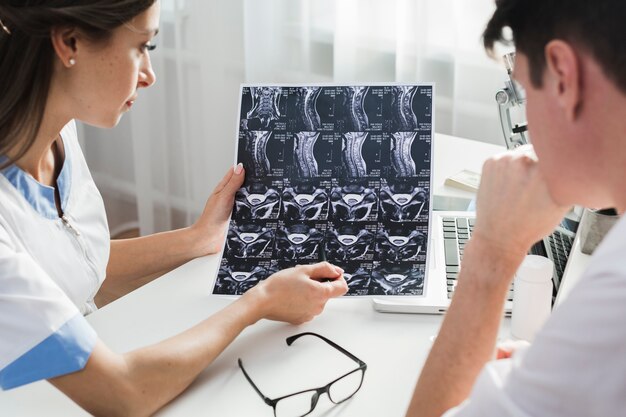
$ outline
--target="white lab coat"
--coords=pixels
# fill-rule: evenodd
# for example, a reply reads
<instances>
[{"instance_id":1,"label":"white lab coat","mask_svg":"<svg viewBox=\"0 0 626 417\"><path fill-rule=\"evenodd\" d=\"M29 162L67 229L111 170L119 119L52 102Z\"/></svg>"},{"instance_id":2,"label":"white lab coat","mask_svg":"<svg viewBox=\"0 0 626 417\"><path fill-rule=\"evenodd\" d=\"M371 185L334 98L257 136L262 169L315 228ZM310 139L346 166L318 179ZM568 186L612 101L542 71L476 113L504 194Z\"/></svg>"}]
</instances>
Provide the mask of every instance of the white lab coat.
<instances>
[{"instance_id":1,"label":"white lab coat","mask_svg":"<svg viewBox=\"0 0 626 417\"><path fill-rule=\"evenodd\" d=\"M82 369L95 345L96 334L82 316L96 309L93 298L105 277L110 248L109 232L103 202L90 174L77 140L75 123L71 121L61 132L65 151L65 160L57 182L65 219L59 218L54 201L54 189L42 185L16 166L9 167L0 174L0 386L4 389Z\"/></svg>"}]
</instances>

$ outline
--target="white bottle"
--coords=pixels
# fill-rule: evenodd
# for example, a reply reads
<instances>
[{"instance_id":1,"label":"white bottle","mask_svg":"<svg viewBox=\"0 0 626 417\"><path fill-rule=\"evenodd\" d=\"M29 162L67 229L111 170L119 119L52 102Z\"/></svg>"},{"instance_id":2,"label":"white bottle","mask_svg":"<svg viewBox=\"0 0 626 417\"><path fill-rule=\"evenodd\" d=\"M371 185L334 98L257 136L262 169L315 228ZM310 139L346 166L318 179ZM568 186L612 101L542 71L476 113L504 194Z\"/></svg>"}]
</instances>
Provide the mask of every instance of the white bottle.
<instances>
[{"instance_id":1,"label":"white bottle","mask_svg":"<svg viewBox=\"0 0 626 417\"><path fill-rule=\"evenodd\" d=\"M549 258L536 255L527 255L517 271L514 281L513 307L511 325L511 333L514 338L532 342L536 334L548 318L551 312L553 263Z\"/></svg>"}]
</instances>

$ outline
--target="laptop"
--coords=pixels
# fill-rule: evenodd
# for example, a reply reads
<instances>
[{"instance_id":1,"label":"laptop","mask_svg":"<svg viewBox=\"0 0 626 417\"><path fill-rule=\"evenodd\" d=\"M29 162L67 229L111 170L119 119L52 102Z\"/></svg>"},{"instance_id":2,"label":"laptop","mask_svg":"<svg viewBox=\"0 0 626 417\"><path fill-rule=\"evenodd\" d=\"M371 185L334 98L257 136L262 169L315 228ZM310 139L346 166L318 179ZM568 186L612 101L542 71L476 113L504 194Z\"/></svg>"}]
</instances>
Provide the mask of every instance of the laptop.
<instances>
[{"instance_id":1,"label":"laptop","mask_svg":"<svg viewBox=\"0 0 626 417\"><path fill-rule=\"evenodd\" d=\"M424 297L401 298L379 297L372 299L374 309L380 312L424 314L445 314L456 289L464 248L473 231L475 212L453 211L432 211L431 220L433 233L431 237L430 245L426 287ZM510 289L505 304L505 313L510 314L512 307L512 289Z\"/></svg>"},{"instance_id":2,"label":"laptop","mask_svg":"<svg viewBox=\"0 0 626 417\"><path fill-rule=\"evenodd\" d=\"M422 298L373 298L373 307L379 312L398 313L433 314L445 314L453 297L458 280L459 269L463 258L464 247L473 232L475 217L475 212L453 211L434 211L431 217L434 232L431 241L427 286L425 292L426 296ZM581 215L573 209L561 222L551 234L532 246L528 253L547 257L554 263L553 280L553 305L557 295L577 231ZM505 316L511 316L514 289L512 283L504 307Z\"/></svg>"}]
</instances>

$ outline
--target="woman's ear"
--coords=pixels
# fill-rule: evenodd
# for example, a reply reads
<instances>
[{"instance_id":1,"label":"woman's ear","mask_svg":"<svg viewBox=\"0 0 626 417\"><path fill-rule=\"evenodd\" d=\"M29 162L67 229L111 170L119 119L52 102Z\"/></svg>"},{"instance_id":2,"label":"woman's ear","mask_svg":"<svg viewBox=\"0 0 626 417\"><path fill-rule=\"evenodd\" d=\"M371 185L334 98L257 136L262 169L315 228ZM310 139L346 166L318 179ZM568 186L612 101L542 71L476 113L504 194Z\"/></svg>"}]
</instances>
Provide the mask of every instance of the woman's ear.
<instances>
[{"instance_id":1,"label":"woman's ear","mask_svg":"<svg viewBox=\"0 0 626 417\"><path fill-rule=\"evenodd\" d=\"M76 29L65 27L56 27L51 30L51 39L52 45L58 57L63 65L67 68L69 68L76 64L77 54L78 54L77 41L77 34Z\"/></svg>"}]
</instances>

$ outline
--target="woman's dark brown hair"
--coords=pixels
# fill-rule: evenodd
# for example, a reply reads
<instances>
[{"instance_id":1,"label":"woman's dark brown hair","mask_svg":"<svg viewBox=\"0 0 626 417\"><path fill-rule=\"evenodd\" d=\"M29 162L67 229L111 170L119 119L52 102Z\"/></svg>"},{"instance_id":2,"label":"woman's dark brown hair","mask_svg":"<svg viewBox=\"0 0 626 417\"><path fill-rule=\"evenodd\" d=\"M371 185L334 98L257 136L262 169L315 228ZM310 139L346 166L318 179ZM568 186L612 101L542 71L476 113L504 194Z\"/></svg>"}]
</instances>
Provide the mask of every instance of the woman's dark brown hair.
<instances>
[{"instance_id":1,"label":"woman's dark brown hair","mask_svg":"<svg viewBox=\"0 0 626 417\"><path fill-rule=\"evenodd\" d=\"M129 21L150 7L156 0L0 0L0 19L5 27L0 26L0 155L5 155L11 149L18 148L12 159L0 165L1 169L23 156L33 144L42 122L49 91L55 54L51 41L51 30L56 27L74 27L94 42L105 42L110 38L112 30Z\"/></svg>"}]
</instances>

